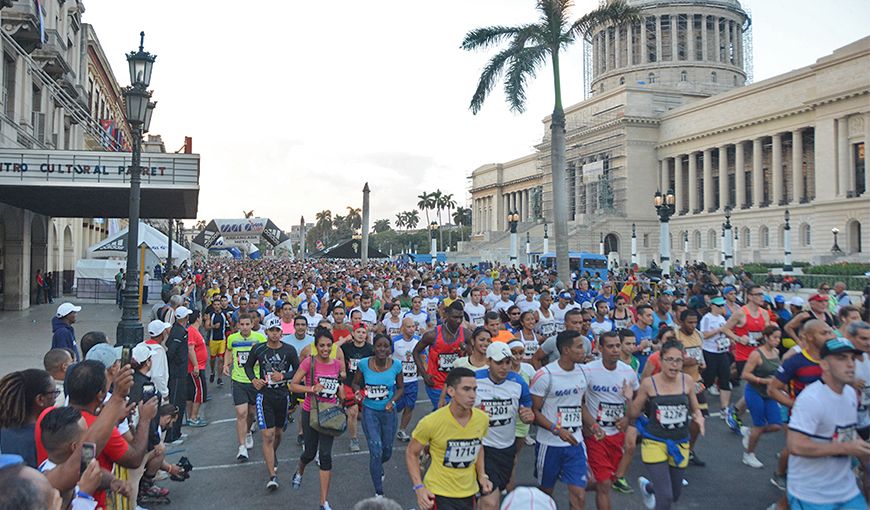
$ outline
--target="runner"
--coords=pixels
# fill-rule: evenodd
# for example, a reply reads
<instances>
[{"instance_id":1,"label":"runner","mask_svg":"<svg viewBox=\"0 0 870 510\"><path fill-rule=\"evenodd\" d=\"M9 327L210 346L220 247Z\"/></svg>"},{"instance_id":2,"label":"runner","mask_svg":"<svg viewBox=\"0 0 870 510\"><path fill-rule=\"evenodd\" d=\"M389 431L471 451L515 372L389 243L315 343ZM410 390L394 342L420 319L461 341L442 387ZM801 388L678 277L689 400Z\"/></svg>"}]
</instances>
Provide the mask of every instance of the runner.
<instances>
[{"instance_id":1,"label":"runner","mask_svg":"<svg viewBox=\"0 0 870 510\"><path fill-rule=\"evenodd\" d=\"M668 510L679 498L682 487L683 472L689 460L689 419L699 423L700 433L704 435L704 420L696 399L694 381L682 369L685 352L681 344L674 340L662 344L661 352L662 371L642 381L636 396L629 408L630 417L635 420L639 433L643 438L641 445L641 457L648 470L649 478L639 477L638 481L644 504L649 509Z\"/></svg>"},{"instance_id":2,"label":"runner","mask_svg":"<svg viewBox=\"0 0 870 510\"><path fill-rule=\"evenodd\" d=\"M473 288L470 292L470 303L467 303L464 308L465 312L468 316L468 323L470 328L476 328L484 325L484 317L487 311L486 307L481 302L481 292L479 288Z\"/></svg>"},{"instance_id":3,"label":"runner","mask_svg":"<svg viewBox=\"0 0 870 510\"><path fill-rule=\"evenodd\" d=\"M382 319L381 324L384 333L390 338L401 334L402 325L401 306L398 301L388 305L389 313Z\"/></svg>"},{"instance_id":4,"label":"runner","mask_svg":"<svg viewBox=\"0 0 870 510\"><path fill-rule=\"evenodd\" d=\"M744 392L744 396L753 424L750 434L745 434L743 441L744 450L743 463L754 468L762 468L763 464L756 458L755 451L762 434L781 430L782 420L782 414L778 403L768 396L767 385L775 375L781 363L778 349L781 339L781 332L778 326L770 324L763 331L763 341L755 351L750 354L741 376L747 383Z\"/></svg>"},{"instance_id":5,"label":"runner","mask_svg":"<svg viewBox=\"0 0 870 510\"><path fill-rule=\"evenodd\" d=\"M755 350L762 337L762 332L766 326L770 324L770 316L763 307L764 299L764 293L761 287L757 285L751 285L746 288L747 303L742 308L743 312L733 332L739 337L734 345L734 356L737 374L741 374L750 354ZM742 436L740 416L746 408L745 400L742 396L737 403L724 411L727 425L734 433Z\"/></svg>"},{"instance_id":6,"label":"runner","mask_svg":"<svg viewBox=\"0 0 870 510\"><path fill-rule=\"evenodd\" d=\"M739 315L733 315L731 319L726 320L724 313L726 309L725 299L721 297L711 298L709 311L703 316L700 326L700 330L703 337L702 347L705 366L703 373L703 383L706 388L712 388L715 382L717 386L721 412L723 420L731 400L731 348L738 338L731 329L737 322Z\"/></svg>"},{"instance_id":7,"label":"runner","mask_svg":"<svg viewBox=\"0 0 870 510\"><path fill-rule=\"evenodd\" d=\"M523 423L521 420L516 423L515 438L516 452L513 469L507 491L513 490L516 486L515 480L516 470L520 455L524 445L532 446L536 443L530 432L530 424ZM528 363L522 362L524 351L524 345L519 340L515 340L507 344L512 353L512 358L511 371L519 374L523 380L528 385L535 373L534 367Z\"/></svg>"},{"instance_id":8,"label":"runner","mask_svg":"<svg viewBox=\"0 0 870 510\"><path fill-rule=\"evenodd\" d=\"M553 311L553 315L555 323L555 329L554 334L558 333L566 329L565 322L566 314L571 310L577 308L579 311L580 305L574 302L572 293L568 291L563 291L558 296L558 303Z\"/></svg>"},{"instance_id":9,"label":"runner","mask_svg":"<svg viewBox=\"0 0 870 510\"><path fill-rule=\"evenodd\" d=\"M522 287L523 295L517 298L515 305L519 308L521 313L528 311L536 311L540 309L540 304L536 299L536 293L533 285L527 284Z\"/></svg>"},{"instance_id":10,"label":"runner","mask_svg":"<svg viewBox=\"0 0 870 510\"><path fill-rule=\"evenodd\" d=\"M636 449L638 433L636 428L630 420L625 432L625 440L623 446L623 454L618 466L614 475L615 479L612 485L613 489L620 493L627 494L633 493L633 490L625 477L634 455ZM638 376L639 362L633 355L637 347L635 340L634 333L628 329L617 329L621 344L620 361L631 367L637 380Z\"/></svg>"},{"instance_id":11,"label":"runner","mask_svg":"<svg viewBox=\"0 0 870 510\"><path fill-rule=\"evenodd\" d=\"M233 403L235 407L237 436L239 444L237 458L238 462L247 462L249 449L253 448L253 439L250 428L253 423L257 393L245 371L244 367L247 362L250 352L255 345L267 342L266 338L260 334L251 330L252 324L252 314L246 312L239 316L239 332L231 334L227 341L227 350L225 354L223 372L225 376L231 375Z\"/></svg>"},{"instance_id":12,"label":"runner","mask_svg":"<svg viewBox=\"0 0 870 510\"><path fill-rule=\"evenodd\" d=\"M427 312L422 310L423 298L419 295L413 297L411 301L411 310L405 314L405 317L409 317L414 320L416 327L417 334L421 334L429 328L429 316Z\"/></svg>"},{"instance_id":13,"label":"runner","mask_svg":"<svg viewBox=\"0 0 870 510\"><path fill-rule=\"evenodd\" d=\"M493 488L491 492L482 496L479 507L484 510L498 510L502 491L506 490L512 476L516 454L516 423L530 424L534 419L534 414L531 408L532 404L528 386L518 373L511 371L513 357L509 345L502 343L493 343L488 346L486 352L488 367L477 372L477 391L475 405L489 416L489 429L483 440L486 471Z\"/></svg>"},{"instance_id":14,"label":"runner","mask_svg":"<svg viewBox=\"0 0 870 510\"><path fill-rule=\"evenodd\" d=\"M486 413L475 407L477 380L473 371L463 368L453 368L444 377L443 385L448 388L449 404L429 414L418 423L412 434L412 439L406 451L406 465L416 494L418 510L473 510L475 506L475 495L479 492L485 496L493 490L493 486L486 472L484 455L480 455L482 440L487 434L489 419ZM421 455L425 446L429 446L429 451L433 460L424 479L421 475ZM456 317L456 310L451 308L446 319L457 326L462 319Z\"/></svg>"},{"instance_id":15,"label":"runner","mask_svg":"<svg viewBox=\"0 0 870 510\"><path fill-rule=\"evenodd\" d=\"M373 340L374 355L360 360L352 385L356 399L362 403L362 421L370 457L370 473L376 496L384 496L384 464L390 460L397 427L397 421L394 406L402 398L403 388L402 363L391 358L392 342L388 336L379 333Z\"/></svg>"},{"instance_id":16,"label":"runner","mask_svg":"<svg viewBox=\"0 0 870 510\"><path fill-rule=\"evenodd\" d=\"M590 325L590 329L596 340L597 341L602 333L607 332L614 331L614 324L608 316L609 309L607 302L603 300L595 301L594 310L595 308L595 314Z\"/></svg>"},{"instance_id":17,"label":"runner","mask_svg":"<svg viewBox=\"0 0 870 510\"><path fill-rule=\"evenodd\" d=\"M583 332L588 327L588 323L584 322L583 313L578 309L572 309L565 314L565 331L573 331L578 332L583 340L583 344L585 356L589 358L592 351L592 342ZM554 335L543 342L538 350L535 354L530 362L533 366L539 369L547 364L558 360L560 356L560 352L557 347L557 343L558 335Z\"/></svg>"},{"instance_id":18,"label":"runner","mask_svg":"<svg viewBox=\"0 0 870 510\"><path fill-rule=\"evenodd\" d=\"M218 298L211 302L211 307L205 315L205 330L207 330L209 351L210 356L209 363L210 368L209 383L214 383L217 373L217 384L220 386L224 385L221 376L223 369L223 358L226 351L226 340L229 327L229 322L224 312L221 307L221 302Z\"/></svg>"},{"instance_id":19,"label":"runner","mask_svg":"<svg viewBox=\"0 0 870 510\"><path fill-rule=\"evenodd\" d=\"M652 352L652 341L656 336L657 331L652 328L653 318L653 310L651 306L647 305L641 305L636 307L635 323L628 328L634 332L638 348L634 356L639 360L640 371L642 372L646 362Z\"/></svg>"},{"instance_id":20,"label":"runner","mask_svg":"<svg viewBox=\"0 0 870 510\"><path fill-rule=\"evenodd\" d=\"M690 376L695 386L695 395L702 413L706 417L708 413L708 407L701 376L701 372L705 369L705 362L702 349L702 337L697 328L699 320L698 312L686 309L678 316L679 327L675 332L675 339L683 345L686 354L683 364L683 372ZM699 436L700 430L697 422L692 421L689 425L690 429L690 464L699 467L703 467L707 464L699 458L695 450L695 446Z\"/></svg>"},{"instance_id":21,"label":"runner","mask_svg":"<svg viewBox=\"0 0 870 510\"><path fill-rule=\"evenodd\" d=\"M333 341L331 333L324 328L315 328L315 354L302 360L290 383L290 390L295 393L306 394L301 419L304 432L305 447L292 480L292 487L296 490L300 489L305 468L317 456L319 461L320 475L320 510L332 510L327 500L331 478L333 436L321 433L310 425L312 398L327 404L340 404L340 381L345 379L344 363L330 357Z\"/></svg>"},{"instance_id":22,"label":"runner","mask_svg":"<svg viewBox=\"0 0 870 510\"><path fill-rule=\"evenodd\" d=\"M560 357L537 371L531 382L531 390L535 423L538 427L535 470L541 490L551 495L558 480L568 485L569 498L571 510L584 509L587 480L587 463L582 434L582 399L587 390L587 381L584 373L577 365L585 359L584 339L578 331L568 330L557 335L556 344Z\"/></svg>"},{"instance_id":23,"label":"runner","mask_svg":"<svg viewBox=\"0 0 870 510\"><path fill-rule=\"evenodd\" d=\"M535 331L536 321L535 311L525 311L520 316L521 329L516 334L517 338L522 342L525 347L524 356L524 361L530 362L540 347L541 340Z\"/></svg>"},{"instance_id":24,"label":"runner","mask_svg":"<svg viewBox=\"0 0 870 510\"><path fill-rule=\"evenodd\" d=\"M535 325L535 332L543 338L548 338L556 333L556 325L555 314L550 308L553 302L553 298L550 292L542 292L539 297L540 308L537 311L537 322Z\"/></svg>"},{"instance_id":25,"label":"runner","mask_svg":"<svg viewBox=\"0 0 870 510\"><path fill-rule=\"evenodd\" d=\"M290 395L287 384L299 366L298 354L294 348L282 342L283 333L280 318L273 316L266 322L267 342L255 345L251 350L244 367L245 373L258 393L256 399L256 409L259 428L262 434L262 448L269 479L266 485L267 490L276 490L279 486L277 478L277 452L287 420Z\"/></svg>"},{"instance_id":26,"label":"runner","mask_svg":"<svg viewBox=\"0 0 870 510\"><path fill-rule=\"evenodd\" d=\"M401 419L397 435L398 439L404 442L410 441L410 436L406 431L412 417L418 394L418 370L413 355L413 349L421 338L415 334L416 324L413 318L406 316L402 321L402 327L401 334L393 338L393 358L402 364L403 382L403 392L401 397L395 404L396 411L402 413Z\"/></svg>"},{"instance_id":27,"label":"runner","mask_svg":"<svg viewBox=\"0 0 870 510\"><path fill-rule=\"evenodd\" d=\"M625 412L626 402L630 402L639 385L636 373L632 368L619 360L622 348L619 336L613 331L604 331L599 338L599 350L602 358L582 366L588 384L583 412L587 435L584 433L585 445L588 454L589 466L595 479L596 507L600 510L609 510L611 506L610 493L612 484L616 479L616 471L621 461L628 420Z\"/></svg>"},{"instance_id":28,"label":"runner","mask_svg":"<svg viewBox=\"0 0 870 510\"><path fill-rule=\"evenodd\" d=\"M462 325L464 315L462 303L458 301L451 304L446 311L444 324L440 325L424 334L413 350L414 359L418 367L418 371L426 386L426 392L432 402L433 408L437 409L440 395L448 372L453 369L455 361L462 355L466 346L466 338L470 338L471 334ZM422 352L428 348L427 363L423 361Z\"/></svg>"},{"instance_id":29,"label":"runner","mask_svg":"<svg viewBox=\"0 0 870 510\"><path fill-rule=\"evenodd\" d=\"M614 298L615 305L610 317L614 324L614 329L619 330L628 329L633 324L634 320L631 312L627 305L626 295L620 294Z\"/></svg>"},{"instance_id":30,"label":"runner","mask_svg":"<svg viewBox=\"0 0 870 510\"><path fill-rule=\"evenodd\" d=\"M341 350L344 356L346 377L343 381L344 399L344 404L347 409L348 419L348 430L350 434L349 451L354 452L360 451L358 432L359 405L352 386L360 360L372 356L373 352L372 344L368 343L368 328L365 323L361 322L354 327L352 341L341 346Z\"/></svg>"}]
</instances>

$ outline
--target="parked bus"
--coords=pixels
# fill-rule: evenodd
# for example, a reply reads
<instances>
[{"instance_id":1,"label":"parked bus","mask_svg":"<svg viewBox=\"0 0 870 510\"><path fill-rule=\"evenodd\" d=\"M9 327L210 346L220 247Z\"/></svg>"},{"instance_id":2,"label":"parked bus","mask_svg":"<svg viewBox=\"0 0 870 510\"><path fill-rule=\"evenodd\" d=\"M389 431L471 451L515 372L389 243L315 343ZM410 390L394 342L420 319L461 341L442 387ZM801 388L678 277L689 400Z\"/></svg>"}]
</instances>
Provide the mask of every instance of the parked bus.
<instances>
[{"instance_id":1,"label":"parked bus","mask_svg":"<svg viewBox=\"0 0 870 510\"><path fill-rule=\"evenodd\" d=\"M579 271L580 276L587 271L593 278L597 277L603 280L608 280L608 260L606 256L587 252L569 252L569 266L572 271ZM556 257L554 252L548 252L541 255L539 259L541 266L548 268L556 268Z\"/></svg>"}]
</instances>

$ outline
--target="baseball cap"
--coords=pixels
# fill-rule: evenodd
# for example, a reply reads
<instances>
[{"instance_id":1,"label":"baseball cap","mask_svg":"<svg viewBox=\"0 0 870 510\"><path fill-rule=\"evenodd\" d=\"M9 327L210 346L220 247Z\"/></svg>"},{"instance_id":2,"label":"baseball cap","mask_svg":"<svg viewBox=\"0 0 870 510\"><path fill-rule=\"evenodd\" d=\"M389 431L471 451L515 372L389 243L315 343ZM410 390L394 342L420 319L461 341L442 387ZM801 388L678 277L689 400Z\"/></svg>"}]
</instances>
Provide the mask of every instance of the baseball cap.
<instances>
[{"instance_id":1,"label":"baseball cap","mask_svg":"<svg viewBox=\"0 0 870 510\"><path fill-rule=\"evenodd\" d=\"M517 348L525 348L524 343L518 339L514 339L507 343L508 348L512 350L512 349Z\"/></svg>"},{"instance_id":2,"label":"baseball cap","mask_svg":"<svg viewBox=\"0 0 870 510\"><path fill-rule=\"evenodd\" d=\"M267 320L265 325L265 329L271 329L275 328L280 329L282 328L280 319L276 316L272 315Z\"/></svg>"},{"instance_id":3,"label":"baseball cap","mask_svg":"<svg viewBox=\"0 0 870 510\"><path fill-rule=\"evenodd\" d=\"M827 296L823 294L813 294L809 299L810 302L816 301L817 302L826 302L829 300Z\"/></svg>"},{"instance_id":4,"label":"baseball cap","mask_svg":"<svg viewBox=\"0 0 870 510\"><path fill-rule=\"evenodd\" d=\"M733 286L729 285L725 287L724 288L722 292L723 296L731 292L736 292L736 288Z\"/></svg>"},{"instance_id":5,"label":"baseball cap","mask_svg":"<svg viewBox=\"0 0 870 510\"><path fill-rule=\"evenodd\" d=\"M58 317L64 317L73 312L78 312L82 309L80 306L76 306L68 302L60 304L57 310L56 315Z\"/></svg>"},{"instance_id":6,"label":"baseball cap","mask_svg":"<svg viewBox=\"0 0 870 510\"><path fill-rule=\"evenodd\" d=\"M193 310L187 309L189 308L183 306L179 306L176 310L175 312L175 316L177 319L181 319L185 318L191 314Z\"/></svg>"},{"instance_id":7,"label":"baseball cap","mask_svg":"<svg viewBox=\"0 0 870 510\"><path fill-rule=\"evenodd\" d=\"M832 354L848 353L859 354L861 353L852 343L851 341L845 338L838 337L827 340L820 351L821 359Z\"/></svg>"},{"instance_id":8,"label":"baseball cap","mask_svg":"<svg viewBox=\"0 0 870 510\"><path fill-rule=\"evenodd\" d=\"M166 323L160 320L152 320L148 325L148 332L151 337L155 337L161 334L167 329L171 327L171 323Z\"/></svg>"},{"instance_id":9,"label":"baseball cap","mask_svg":"<svg viewBox=\"0 0 870 510\"><path fill-rule=\"evenodd\" d=\"M721 306L725 306L725 302L726 303L724 298L720 296L721 297L715 297L709 302L714 305Z\"/></svg>"},{"instance_id":10,"label":"baseball cap","mask_svg":"<svg viewBox=\"0 0 870 510\"><path fill-rule=\"evenodd\" d=\"M500 508L503 510L518 508L533 510L556 510L557 506L552 498L537 488L531 487L520 486L505 497Z\"/></svg>"},{"instance_id":11,"label":"baseball cap","mask_svg":"<svg viewBox=\"0 0 870 510\"><path fill-rule=\"evenodd\" d=\"M805 303L803 299L801 297L797 296L793 296L788 302L789 305L799 307L803 307Z\"/></svg>"},{"instance_id":12,"label":"baseball cap","mask_svg":"<svg viewBox=\"0 0 870 510\"><path fill-rule=\"evenodd\" d=\"M567 291L564 291L560 293L558 297L561 299L572 299L572 297L573 297L571 293Z\"/></svg>"},{"instance_id":13,"label":"baseball cap","mask_svg":"<svg viewBox=\"0 0 870 510\"><path fill-rule=\"evenodd\" d=\"M101 362L106 368L108 368L115 364L121 357L121 347L114 347L105 343L94 345L89 351L86 356L85 360L93 360Z\"/></svg>"},{"instance_id":14,"label":"baseball cap","mask_svg":"<svg viewBox=\"0 0 870 510\"><path fill-rule=\"evenodd\" d=\"M588 301L584 301L581 305L581 309L592 309L593 307L592 303Z\"/></svg>"},{"instance_id":15,"label":"baseball cap","mask_svg":"<svg viewBox=\"0 0 870 510\"><path fill-rule=\"evenodd\" d=\"M491 359L496 362L512 357L511 350L506 343L502 342L493 342L487 347L486 354L487 358Z\"/></svg>"},{"instance_id":16,"label":"baseball cap","mask_svg":"<svg viewBox=\"0 0 870 510\"><path fill-rule=\"evenodd\" d=\"M133 348L132 353L132 357L137 363L142 364L146 361L152 356L153 352L147 345L140 343Z\"/></svg>"},{"instance_id":17,"label":"baseball cap","mask_svg":"<svg viewBox=\"0 0 870 510\"><path fill-rule=\"evenodd\" d=\"M785 299L783 295L776 295L774 298L774 302L777 303L785 303Z\"/></svg>"},{"instance_id":18,"label":"baseball cap","mask_svg":"<svg viewBox=\"0 0 870 510\"><path fill-rule=\"evenodd\" d=\"M359 322L354 328L354 330L361 329L366 329L367 325L363 322Z\"/></svg>"}]
</instances>

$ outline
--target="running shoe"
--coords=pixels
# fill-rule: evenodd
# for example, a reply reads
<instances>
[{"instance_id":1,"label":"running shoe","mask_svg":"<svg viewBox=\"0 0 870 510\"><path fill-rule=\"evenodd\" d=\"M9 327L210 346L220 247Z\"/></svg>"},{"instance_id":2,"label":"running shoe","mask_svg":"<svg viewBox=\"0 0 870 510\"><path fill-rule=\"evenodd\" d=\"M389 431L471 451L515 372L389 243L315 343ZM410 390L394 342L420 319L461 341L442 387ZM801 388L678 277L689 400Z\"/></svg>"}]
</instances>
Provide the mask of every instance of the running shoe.
<instances>
[{"instance_id":1,"label":"running shoe","mask_svg":"<svg viewBox=\"0 0 870 510\"><path fill-rule=\"evenodd\" d=\"M197 419L188 421L188 425L195 428L199 428L204 427L208 425L207 421L201 418L197 418Z\"/></svg>"},{"instance_id":2,"label":"running shoe","mask_svg":"<svg viewBox=\"0 0 870 510\"><path fill-rule=\"evenodd\" d=\"M524 439L526 445L530 446L534 446L535 444L535 438L533 437L529 434Z\"/></svg>"},{"instance_id":3,"label":"running shoe","mask_svg":"<svg viewBox=\"0 0 870 510\"><path fill-rule=\"evenodd\" d=\"M648 479L642 476L638 478L639 487L643 498L643 503L646 508L651 510L655 508L656 504L656 499L654 494L649 491L648 487L650 483Z\"/></svg>"},{"instance_id":4,"label":"running shoe","mask_svg":"<svg viewBox=\"0 0 870 510\"><path fill-rule=\"evenodd\" d=\"M781 490L785 491L787 487L787 475L781 475L774 473L773 477L769 480L772 484Z\"/></svg>"},{"instance_id":5,"label":"running shoe","mask_svg":"<svg viewBox=\"0 0 870 510\"><path fill-rule=\"evenodd\" d=\"M621 493L625 494L629 494L633 493L633 490L628 483L625 477L620 477L615 480L612 485L613 489Z\"/></svg>"},{"instance_id":6,"label":"running shoe","mask_svg":"<svg viewBox=\"0 0 870 510\"><path fill-rule=\"evenodd\" d=\"M246 435L245 440L245 447L249 449L253 448L254 444L253 440L252 433L248 432Z\"/></svg>"},{"instance_id":7,"label":"running shoe","mask_svg":"<svg viewBox=\"0 0 870 510\"><path fill-rule=\"evenodd\" d=\"M215 374L212 372L210 375L209 379L209 383L212 384L215 382Z\"/></svg>"},{"instance_id":8,"label":"running shoe","mask_svg":"<svg viewBox=\"0 0 870 510\"><path fill-rule=\"evenodd\" d=\"M169 494L169 490L155 485L151 485L153 486L147 488L142 491L145 496L153 497L166 498Z\"/></svg>"},{"instance_id":9,"label":"running shoe","mask_svg":"<svg viewBox=\"0 0 870 510\"><path fill-rule=\"evenodd\" d=\"M359 439L357 438L351 438L350 442L349 449L352 452L359 452L360 450L360 446Z\"/></svg>"},{"instance_id":10,"label":"running shoe","mask_svg":"<svg viewBox=\"0 0 870 510\"><path fill-rule=\"evenodd\" d=\"M277 476L272 476L266 485L266 489L270 491L274 491L274 490L278 489L279 485L277 480Z\"/></svg>"},{"instance_id":11,"label":"running shoe","mask_svg":"<svg viewBox=\"0 0 870 510\"><path fill-rule=\"evenodd\" d=\"M725 411L725 421L727 425L735 434L740 435L740 426L737 421L735 412L733 406L729 406Z\"/></svg>"},{"instance_id":12,"label":"running shoe","mask_svg":"<svg viewBox=\"0 0 870 510\"><path fill-rule=\"evenodd\" d=\"M742 462L746 465L758 469L763 467L763 465L757 458L754 453L744 452Z\"/></svg>"},{"instance_id":13,"label":"running shoe","mask_svg":"<svg viewBox=\"0 0 870 510\"><path fill-rule=\"evenodd\" d=\"M293 474L293 477L291 483L293 489L295 490L299 490L301 486L302 480L302 475L297 472Z\"/></svg>"},{"instance_id":14,"label":"running shoe","mask_svg":"<svg viewBox=\"0 0 870 510\"><path fill-rule=\"evenodd\" d=\"M217 385L219 386L223 386L223 380L220 378L218 378L217 381Z\"/></svg>"},{"instance_id":15,"label":"running shoe","mask_svg":"<svg viewBox=\"0 0 870 510\"><path fill-rule=\"evenodd\" d=\"M695 453L694 450L690 450L689 459L689 463L695 466L700 467L705 467L706 463L699 458Z\"/></svg>"},{"instance_id":16,"label":"running shoe","mask_svg":"<svg viewBox=\"0 0 870 510\"><path fill-rule=\"evenodd\" d=\"M407 442L410 441L410 435L409 435L403 430L399 430L396 435L397 439L398 439L403 442Z\"/></svg>"},{"instance_id":17,"label":"running shoe","mask_svg":"<svg viewBox=\"0 0 870 510\"><path fill-rule=\"evenodd\" d=\"M174 446L178 446L184 443L184 439L182 438L180 438L176 440L169 443L169 444Z\"/></svg>"},{"instance_id":18,"label":"running shoe","mask_svg":"<svg viewBox=\"0 0 870 510\"><path fill-rule=\"evenodd\" d=\"M253 421L249 429L249 432L252 433L257 432L258 428L258 423L257 421Z\"/></svg>"},{"instance_id":19,"label":"running shoe","mask_svg":"<svg viewBox=\"0 0 870 510\"><path fill-rule=\"evenodd\" d=\"M320 510L332 510L332 509L328 502L323 502L325 503L319 506Z\"/></svg>"},{"instance_id":20,"label":"running shoe","mask_svg":"<svg viewBox=\"0 0 870 510\"><path fill-rule=\"evenodd\" d=\"M246 447L244 446L239 446L237 457L237 460L242 463L247 462L248 460L248 452Z\"/></svg>"},{"instance_id":21,"label":"running shoe","mask_svg":"<svg viewBox=\"0 0 870 510\"><path fill-rule=\"evenodd\" d=\"M297 446L303 446L304 444L304 436L300 434L296 436L296 442Z\"/></svg>"},{"instance_id":22,"label":"running shoe","mask_svg":"<svg viewBox=\"0 0 870 510\"><path fill-rule=\"evenodd\" d=\"M709 393L714 396L717 396L721 394L717 385L713 385L708 388Z\"/></svg>"}]
</instances>

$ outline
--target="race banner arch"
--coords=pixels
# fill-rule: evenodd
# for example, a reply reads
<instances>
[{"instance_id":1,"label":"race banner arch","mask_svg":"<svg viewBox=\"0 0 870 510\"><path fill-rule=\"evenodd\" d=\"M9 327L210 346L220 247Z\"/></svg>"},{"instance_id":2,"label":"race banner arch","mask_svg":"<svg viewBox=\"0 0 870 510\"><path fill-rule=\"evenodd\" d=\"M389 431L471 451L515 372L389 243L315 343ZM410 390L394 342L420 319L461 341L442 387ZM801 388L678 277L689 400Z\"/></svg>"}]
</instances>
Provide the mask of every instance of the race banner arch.
<instances>
[{"instance_id":1,"label":"race banner arch","mask_svg":"<svg viewBox=\"0 0 870 510\"><path fill-rule=\"evenodd\" d=\"M240 219L214 219L193 239L194 243L207 249L220 245L221 248L236 247L247 251L251 245L257 245L264 242L273 248L284 245L290 250L290 238L268 218L242 218Z\"/></svg>"}]
</instances>

